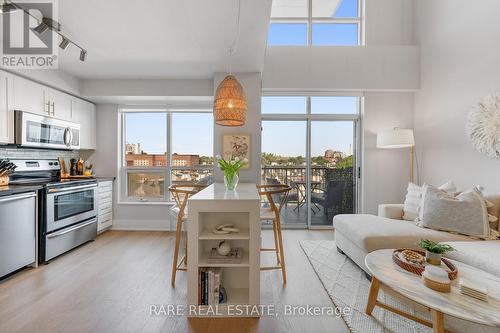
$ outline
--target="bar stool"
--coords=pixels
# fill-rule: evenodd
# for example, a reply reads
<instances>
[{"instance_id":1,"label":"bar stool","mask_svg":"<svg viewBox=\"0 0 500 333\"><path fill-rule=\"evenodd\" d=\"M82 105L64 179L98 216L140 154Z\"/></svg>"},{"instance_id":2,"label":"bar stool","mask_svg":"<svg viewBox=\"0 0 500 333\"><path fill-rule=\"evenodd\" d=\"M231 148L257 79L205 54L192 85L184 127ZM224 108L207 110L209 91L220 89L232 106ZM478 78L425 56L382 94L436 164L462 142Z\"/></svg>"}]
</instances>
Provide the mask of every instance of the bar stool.
<instances>
[{"instance_id":1,"label":"bar stool","mask_svg":"<svg viewBox=\"0 0 500 333\"><path fill-rule=\"evenodd\" d=\"M189 198L206 187L206 185L177 184L169 186L169 190L176 204L177 205L171 208L171 212L177 216L176 233L174 253L172 265L172 272L171 283L174 288L177 270L185 271L188 269L184 266L187 264L187 236L185 243L185 253L179 262L178 261L179 249L182 236L182 223L188 220L187 209L187 203Z\"/></svg>"},{"instance_id":2,"label":"bar stool","mask_svg":"<svg viewBox=\"0 0 500 333\"><path fill-rule=\"evenodd\" d=\"M286 284L286 276L285 261L283 247L283 242L281 228L281 222L280 215L282 207L284 206L291 188L290 186L282 184L274 184L270 185L257 185L259 195L266 197L270 206L269 208L261 208L260 219L261 221L272 220L275 246L274 248L261 248L261 251L274 251L276 254L277 262L277 266L266 266L260 267L261 271L270 270L281 269L282 272L283 284Z\"/></svg>"}]
</instances>

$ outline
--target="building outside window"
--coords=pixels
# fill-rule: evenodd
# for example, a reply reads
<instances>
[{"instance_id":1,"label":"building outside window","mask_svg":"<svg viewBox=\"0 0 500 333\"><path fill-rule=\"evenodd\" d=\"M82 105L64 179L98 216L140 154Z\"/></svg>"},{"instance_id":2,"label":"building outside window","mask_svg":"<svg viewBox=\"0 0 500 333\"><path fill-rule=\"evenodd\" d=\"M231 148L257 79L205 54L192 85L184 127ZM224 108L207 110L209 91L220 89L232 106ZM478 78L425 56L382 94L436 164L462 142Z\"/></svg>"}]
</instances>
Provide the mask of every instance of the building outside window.
<instances>
[{"instance_id":1,"label":"building outside window","mask_svg":"<svg viewBox=\"0 0 500 333\"><path fill-rule=\"evenodd\" d=\"M168 194L168 187L172 184L184 183L191 184L199 183L208 184L212 182L213 168L213 117L211 112L191 112L187 111L171 112L167 110L129 110L123 109L121 113L122 144L120 148L120 202L167 202L171 200Z\"/></svg>"},{"instance_id":2,"label":"building outside window","mask_svg":"<svg viewBox=\"0 0 500 333\"><path fill-rule=\"evenodd\" d=\"M271 20L268 35L268 46L356 46L363 45L362 6L362 0L273 0L271 15Z\"/></svg>"}]
</instances>

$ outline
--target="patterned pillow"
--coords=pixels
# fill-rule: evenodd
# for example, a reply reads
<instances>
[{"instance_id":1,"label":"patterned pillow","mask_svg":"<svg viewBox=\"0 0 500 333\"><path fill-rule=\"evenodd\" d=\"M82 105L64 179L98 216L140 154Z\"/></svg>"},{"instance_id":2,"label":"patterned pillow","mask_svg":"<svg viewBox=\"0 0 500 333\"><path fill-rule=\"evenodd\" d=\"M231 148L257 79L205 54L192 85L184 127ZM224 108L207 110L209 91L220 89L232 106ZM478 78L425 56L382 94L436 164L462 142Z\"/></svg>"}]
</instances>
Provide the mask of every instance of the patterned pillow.
<instances>
[{"instance_id":1,"label":"patterned pillow","mask_svg":"<svg viewBox=\"0 0 500 333\"><path fill-rule=\"evenodd\" d=\"M423 189L422 204L420 212L420 217L419 226L442 231L454 232L475 237L486 238L490 237L490 227L486 205L481 193L474 189L461 193L454 197L439 189L429 185L424 185Z\"/></svg>"}]
</instances>

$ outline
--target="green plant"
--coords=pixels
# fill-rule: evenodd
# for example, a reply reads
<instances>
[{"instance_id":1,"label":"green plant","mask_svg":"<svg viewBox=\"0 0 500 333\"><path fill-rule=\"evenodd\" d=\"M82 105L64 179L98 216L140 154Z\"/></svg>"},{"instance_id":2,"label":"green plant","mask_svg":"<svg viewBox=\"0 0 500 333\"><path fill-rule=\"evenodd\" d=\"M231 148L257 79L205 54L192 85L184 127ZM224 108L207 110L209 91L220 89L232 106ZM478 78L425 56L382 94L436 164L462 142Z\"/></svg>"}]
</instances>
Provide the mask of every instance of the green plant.
<instances>
[{"instance_id":1,"label":"green plant","mask_svg":"<svg viewBox=\"0 0 500 333\"><path fill-rule=\"evenodd\" d=\"M452 247L446 244L439 244L433 241L426 239L424 239L419 242L419 246L424 249L428 251L433 253L440 254L447 252L453 251L456 250Z\"/></svg>"},{"instance_id":2,"label":"green plant","mask_svg":"<svg viewBox=\"0 0 500 333\"><path fill-rule=\"evenodd\" d=\"M223 159L220 155L216 156L219 168L224 172L225 177L229 180L233 180L234 176L238 174L240 169L245 166L248 162L249 161L245 158L246 159L240 159L231 155L229 159L227 160Z\"/></svg>"}]
</instances>

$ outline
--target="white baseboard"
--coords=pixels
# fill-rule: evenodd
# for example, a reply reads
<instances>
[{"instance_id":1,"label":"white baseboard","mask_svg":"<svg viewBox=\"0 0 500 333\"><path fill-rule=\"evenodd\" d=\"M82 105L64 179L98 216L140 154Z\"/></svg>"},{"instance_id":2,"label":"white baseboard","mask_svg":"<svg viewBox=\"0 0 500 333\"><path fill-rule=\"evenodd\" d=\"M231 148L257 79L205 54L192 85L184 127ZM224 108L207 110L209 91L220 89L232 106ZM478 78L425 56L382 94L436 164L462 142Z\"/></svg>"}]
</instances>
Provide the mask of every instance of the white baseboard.
<instances>
[{"instance_id":1,"label":"white baseboard","mask_svg":"<svg viewBox=\"0 0 500 333\"><path fill-rule=\"evenodd\" d=\"M171 231L171 222L169 219L153 220L118 220L114 219L113 222L112 230L117 230L140 231Z\"/></svg>"}]
</instances>

